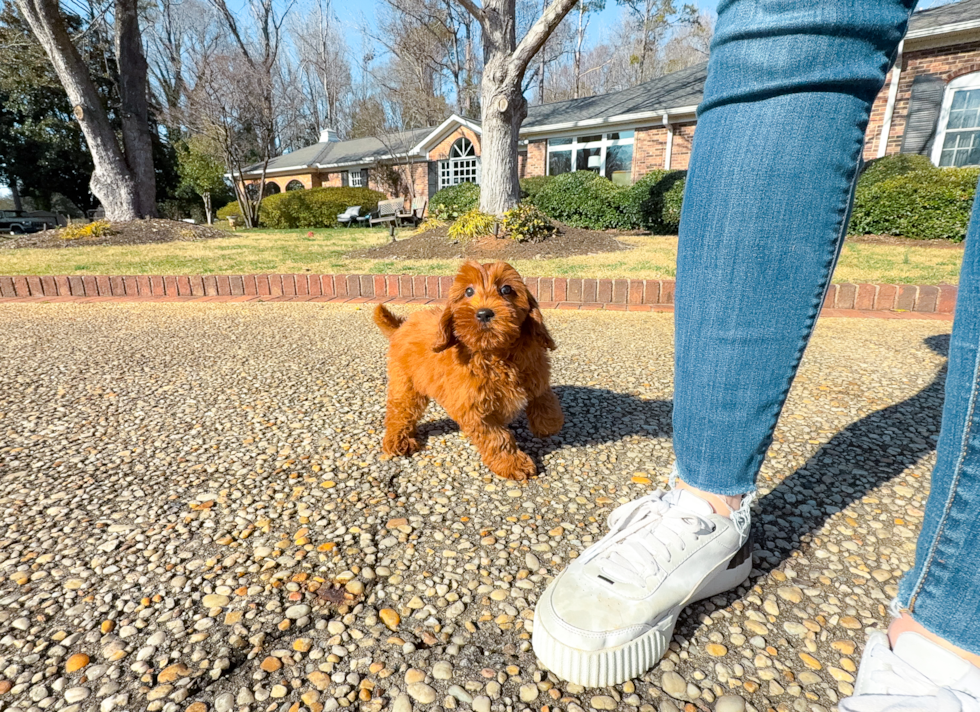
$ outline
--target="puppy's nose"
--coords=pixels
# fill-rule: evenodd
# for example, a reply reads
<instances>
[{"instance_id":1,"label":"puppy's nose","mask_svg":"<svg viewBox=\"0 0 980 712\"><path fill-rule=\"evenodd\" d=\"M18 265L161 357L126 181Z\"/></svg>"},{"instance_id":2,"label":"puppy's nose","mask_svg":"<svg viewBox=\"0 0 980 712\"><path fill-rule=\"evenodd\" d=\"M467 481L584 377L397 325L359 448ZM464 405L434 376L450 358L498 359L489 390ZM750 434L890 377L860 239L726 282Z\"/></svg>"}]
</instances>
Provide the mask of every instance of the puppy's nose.
<instances>
[{"instance_id":1,"label":"puppy's nose","mask_svg":"<svg viewBox=\"0 0 980 712\"><path fill-rule=\"evenodd\" d=\"M490 321L495 315L494 311L488 308L484 308L476 311L476 318L482 323L486 323Z\"/></svg>"}]
</instances>

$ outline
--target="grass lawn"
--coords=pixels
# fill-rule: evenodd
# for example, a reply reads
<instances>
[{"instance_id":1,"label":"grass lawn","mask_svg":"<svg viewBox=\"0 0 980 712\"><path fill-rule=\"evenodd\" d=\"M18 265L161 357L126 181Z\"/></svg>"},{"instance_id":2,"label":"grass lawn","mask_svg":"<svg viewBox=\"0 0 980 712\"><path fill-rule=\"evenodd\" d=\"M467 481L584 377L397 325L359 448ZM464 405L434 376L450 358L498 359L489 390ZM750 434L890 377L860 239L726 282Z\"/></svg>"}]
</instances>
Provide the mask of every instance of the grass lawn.
<instances>
[{"instance_id":1,"label":"grass lawn","mask_svg":"<svg viewBox=\"0 0 980 712\"><path fill-rule=\"evenodd\" d=\"M308 230L248 230L226 239L127 246L0 250L0 275L102 274L115 275L159 274L337 273L453 274L458 262L450 260L386 260L344 259L345 254L358 248L381 244L389 238L385 229L321 229L308 238ZM835 282L872 282L918 284L957 284L962 256L961 250L862 243L846 243L834 277ZM518 260L513 263L522 274L533 276L668 278L675 277L676 237L623 237L623 241L635 245L632 251L542 260Z\"/></svg>"}]
</instances>

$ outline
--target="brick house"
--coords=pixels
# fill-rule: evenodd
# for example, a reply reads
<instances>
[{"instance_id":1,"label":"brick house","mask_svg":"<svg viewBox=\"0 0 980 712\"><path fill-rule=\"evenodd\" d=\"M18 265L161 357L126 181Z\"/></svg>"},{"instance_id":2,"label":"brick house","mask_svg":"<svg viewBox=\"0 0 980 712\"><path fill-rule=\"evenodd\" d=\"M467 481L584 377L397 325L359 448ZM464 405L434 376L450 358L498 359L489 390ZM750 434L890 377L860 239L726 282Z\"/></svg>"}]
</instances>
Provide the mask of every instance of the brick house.
<instances>
[{"instance_id":1,"label":"brick house","mask_svg":"<svg viewBox=\"0 0 980 712\"><path fill-rule=\"evenodd\" d=\"M687 169L707 68L706 62L614 93L530 107L521 130L520 177L552 175L578 170L593 170L620 184L629 184L654 169ZM865 160L901 152L924 154L939 166L980 165L980 0L963 1L915 13L884 87L875 102L866 135ZM392 196L430 196L440 189L460 182L480 182L480 126L477 120L451 115L439 127L419 129L378 137L339 141L333 131L324 131L318 143L271 160L267 168L266 193L323 186L368 186ZM245 173L246 182L253 183L259 175L254 170Z\"/></svg>"}]
</instances>

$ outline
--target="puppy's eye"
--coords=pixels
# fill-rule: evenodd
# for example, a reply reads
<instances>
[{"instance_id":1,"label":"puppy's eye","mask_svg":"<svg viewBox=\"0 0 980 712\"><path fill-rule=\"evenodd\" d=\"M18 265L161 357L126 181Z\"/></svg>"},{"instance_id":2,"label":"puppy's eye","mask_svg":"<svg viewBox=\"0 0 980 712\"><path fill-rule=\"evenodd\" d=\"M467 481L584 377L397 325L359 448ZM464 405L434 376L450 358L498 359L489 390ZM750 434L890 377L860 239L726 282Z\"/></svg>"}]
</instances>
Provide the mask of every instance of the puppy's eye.
<instances>
[{"instance_id":1,"label":"puppy's eye","mask_svg":"<svg viewBox=\"0 0 980 712\"><path fill-rule=\"evenodd\" d=\"M465 295L468 297L472 297L475 293L475 291L472 287L468 287L465 291Z\"/></svg>"},{"instance_id":2,"label":"puppy's eye","mask_svg":"<svg viewBox=\"0 0 980 712\"><path fill-rule=\"evenodd\" d=\"M513 290L511 286L507 285L503 285L499 290L499 293L504 296L512 294Z\"/></svg>"}]
</instances>

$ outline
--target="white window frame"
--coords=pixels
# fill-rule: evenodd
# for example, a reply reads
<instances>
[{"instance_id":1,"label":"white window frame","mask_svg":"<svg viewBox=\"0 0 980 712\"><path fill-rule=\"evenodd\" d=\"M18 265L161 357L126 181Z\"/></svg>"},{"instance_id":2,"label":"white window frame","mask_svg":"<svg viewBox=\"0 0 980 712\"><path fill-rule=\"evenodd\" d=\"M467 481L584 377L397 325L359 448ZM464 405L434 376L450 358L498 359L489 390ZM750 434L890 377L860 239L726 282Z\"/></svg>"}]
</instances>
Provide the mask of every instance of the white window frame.
<instances>
[{"instance_id":1,"label":"white window frame","mask_svg":"<svg viewBox=\"0 0 980 712\"><path fill-rule=\"evenodd\" d=\"M367 187L367 177L365 169L359 169L357 170L351 170L347 171L348 176L347 179L347 187Z\"/></svg>"},{"instance_id":2,"label":"white window frame","mask_svg":"<svg viewBox=\"0 0 980 712\"><path fill-rule=\"evenodd\" d=\"M931 160L935 166L939 165L947 131L947 127L953 98L957 91L980 89L980 72L974 72L956 78L949 82L945 88L942 105L932 152Z\"/></svg>"},{"instance_id":3,"label":"white window frame","mask_svg":"<svg viewBox=\"0 0 980 712\"><path fill-rule=\"evenodd\" d=\"M587 149L600 148L600 157L599 176L605 176L606 166L607 148L611 146L626 145L633 146L635 141L635 129L629 128L615 131L609 131L601 132L601 141L579 142L579 136L590 135L587 130L581 130L575 135L568 134L551 136L547 138L546 163L546 175L551 175L550 168L550 156L552 152L571 151L571 172L576 172L578 169L576 165L576 154L579 149ZM613 133L623 134L627 132L633 134L628 138L611 139L607 137ZM571 138L571 143L552 146L551 140L561 140ZM633 161L636 158L634 149ZM631 159L631 174L632 172L632 161Z\"/></svg>"},{"instance_id":4,"label":"white window frame","mask_svg":"<svg viewBox=\"0 0 980 712\"><path fill-rule=\"evenodd\" d=\"M471 182L480 185L481 167L480 157L476 155L475 144L466 137L460 137L451 145L448 158L438 162L438 186L440 190L447 187L458 185L464 182ZM466 180L472 176L473 180Z\"/></svg>"}]
</instances>

